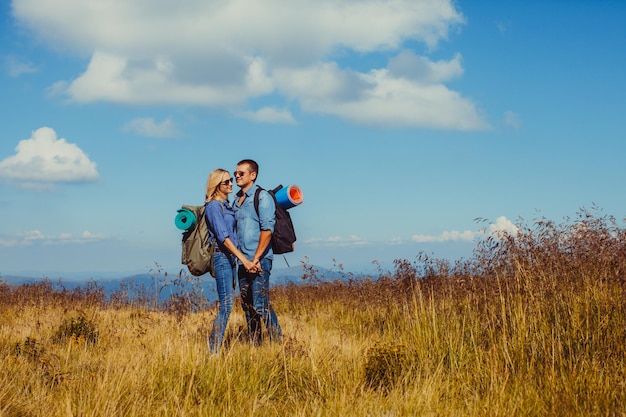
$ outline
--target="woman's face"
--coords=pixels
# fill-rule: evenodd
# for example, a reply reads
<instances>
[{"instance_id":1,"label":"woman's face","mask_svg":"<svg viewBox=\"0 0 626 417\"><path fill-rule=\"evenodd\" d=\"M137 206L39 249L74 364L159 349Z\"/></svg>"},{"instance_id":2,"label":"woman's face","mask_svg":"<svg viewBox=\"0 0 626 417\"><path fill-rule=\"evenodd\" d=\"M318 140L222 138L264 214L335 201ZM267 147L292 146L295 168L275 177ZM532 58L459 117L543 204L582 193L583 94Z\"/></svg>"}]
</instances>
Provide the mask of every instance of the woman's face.
<instances>
[{"instance_id":1,"label":"woman's face","mask_svg":"<svg viewBox=\"0 0 626 417\"><path fill-rule=\"evenodd\" d=\"M225 171L222 175L221 181L218 186L218 190L225 194L226 195L230 194L233 190L233 180L229 173Z\"/></svg>"}]
</instances>

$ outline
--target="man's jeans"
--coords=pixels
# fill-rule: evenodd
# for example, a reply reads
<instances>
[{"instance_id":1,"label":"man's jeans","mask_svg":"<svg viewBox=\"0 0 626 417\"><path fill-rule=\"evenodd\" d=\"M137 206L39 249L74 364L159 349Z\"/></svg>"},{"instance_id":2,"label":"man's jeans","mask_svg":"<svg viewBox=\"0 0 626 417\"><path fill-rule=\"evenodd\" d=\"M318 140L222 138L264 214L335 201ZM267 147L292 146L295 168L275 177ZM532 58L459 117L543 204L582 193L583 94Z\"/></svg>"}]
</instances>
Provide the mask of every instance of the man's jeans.
<instances>
[{"instance_id":1,"label":"man's jeans","mask_svg":"<svg viewBox=\"0 0 626 417\"><path fill-rule=\"evenodd\" d=\"M278 341L282 338L282 330L280 326L276 315L270 304L269 293L270 287L269 282L272 265L272 260L263 258L260 262L262 270L262 274L251 274L246 272L245 268L240 264L238 274L242 303L242 307L245 313L248 329L250 339L254 344L258 345L262 342L261 319L265 325L266 329L271 340Z\"/></svg>"},{"instance_id":2,"label":"man's jeans","mask_svg":"<svg viewBox=\"0 0 626 417\"><path fill-rule=\"evenodd\" d=\"M215 252L214 256L215 276L219 303L217 315L213 323L212 330L209 340L209 347L212 352L217 353L222 343L230 314L232 309L235 291L235 282L236 264L233 256L222 252Z\"/></svg>"}]
</instances>

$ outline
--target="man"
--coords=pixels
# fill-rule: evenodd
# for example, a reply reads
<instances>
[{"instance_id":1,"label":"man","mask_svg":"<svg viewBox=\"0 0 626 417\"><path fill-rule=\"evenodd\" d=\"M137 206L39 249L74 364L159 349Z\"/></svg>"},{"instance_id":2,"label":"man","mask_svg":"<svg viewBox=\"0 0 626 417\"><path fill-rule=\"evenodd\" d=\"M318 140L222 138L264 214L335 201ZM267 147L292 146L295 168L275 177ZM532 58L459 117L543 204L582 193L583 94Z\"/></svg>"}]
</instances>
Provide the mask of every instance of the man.
<instances>
[{"instance_id":1,"label":"man","mask_svg":"<svg viewBox=\"0 0 626 417\"><path fill-rule=\"evenodd\" d=\"M254 268L246 270L243 265L239 265L238 276L243 309L245 313L249 335L253 343L258 345L262 342L261 319L264 323L271 340L280 340L282 336L282 331L275 313L270 304L269 283L273 259L273 254L270 242L275 223L275 203L271 195L263 189L259 195L258 215L255 208L254 201L255 192L259 187L255 184L258 173L258 164L249 158L239 162L234 173L237 185L240 189L236 196L234 203L235 216L237 225L237 233L243 254L254 263Z\"/></svg>"}]
</instances>

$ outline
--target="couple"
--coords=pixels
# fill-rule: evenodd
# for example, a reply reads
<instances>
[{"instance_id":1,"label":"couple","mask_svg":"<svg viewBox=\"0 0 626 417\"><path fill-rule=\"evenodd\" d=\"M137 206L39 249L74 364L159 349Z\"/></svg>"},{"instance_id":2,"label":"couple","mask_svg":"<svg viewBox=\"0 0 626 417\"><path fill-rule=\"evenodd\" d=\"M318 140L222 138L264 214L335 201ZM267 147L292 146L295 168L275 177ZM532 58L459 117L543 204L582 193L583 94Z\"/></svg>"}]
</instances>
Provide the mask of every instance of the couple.
<instances>
[{"instance_id":1,"label":"couple","mask_svg":"<svg viewBox=\"0 0 626 417\"><path fill-rule=\"evenodd\" d=\"M209 174L206 187L205 214L208 221L210 238L217 241L214 257L216 282L219 301L219 307L209 340L209 347L212 353L219 352L233 304L237 277L239 283L240 293L250 338L256 346L262 342L261 325L262 319L271 340L281 340L282 331L275 313L270 305L269 294L269 283L273 254L270 242L275 223L275 203L271 195L265 189L259 193L258 215L254 203L254 196L258 187L255 183L258 175L258 164L249 158L239 162L234 173L235 181L240 189L232 205L228 202L228 196L233 190L233 179L227 170L216 169Z\"/></svg>"}]
</instances>

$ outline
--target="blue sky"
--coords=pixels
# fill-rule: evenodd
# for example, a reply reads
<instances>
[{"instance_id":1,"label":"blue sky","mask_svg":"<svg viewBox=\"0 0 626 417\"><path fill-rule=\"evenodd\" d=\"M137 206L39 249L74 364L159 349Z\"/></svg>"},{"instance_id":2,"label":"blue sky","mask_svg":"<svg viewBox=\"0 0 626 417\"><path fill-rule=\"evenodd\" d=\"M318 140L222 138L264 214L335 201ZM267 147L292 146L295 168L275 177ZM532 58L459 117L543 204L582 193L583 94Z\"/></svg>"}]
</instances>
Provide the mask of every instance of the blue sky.
<instances>
[{"instance_id":1,"label":"blue sky","mask_svg":"<svg viewBox=\"0 0 626 417\"><path fill-rule=\"evenodd\" d=\"M483 234L476 218L488 219L487 233L502 228L510 230L517 221L542 216L558 221L594 204L617 219L624 219L626 80L626 3L619 1L367 1L191 0L182 3L170 0L14 0L0 4L0 275L26 273L52 277L65 274L99 275L147 271L157 263L170 272L180 269L180 231L174 227L174 217L181 204L201 204L208 172L220 166L232 171L240 159L253 158L260 163L259 185L296 184L304 191L304 204L290 210L298 232L297 250L286 258L292 266L302 261L360 272L376 261L391 271L394 259L413 259L421 251L443 259L469 255Z\"/></svg>"}]
</instances>

